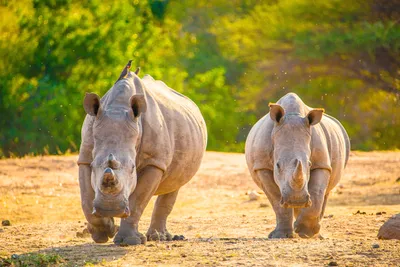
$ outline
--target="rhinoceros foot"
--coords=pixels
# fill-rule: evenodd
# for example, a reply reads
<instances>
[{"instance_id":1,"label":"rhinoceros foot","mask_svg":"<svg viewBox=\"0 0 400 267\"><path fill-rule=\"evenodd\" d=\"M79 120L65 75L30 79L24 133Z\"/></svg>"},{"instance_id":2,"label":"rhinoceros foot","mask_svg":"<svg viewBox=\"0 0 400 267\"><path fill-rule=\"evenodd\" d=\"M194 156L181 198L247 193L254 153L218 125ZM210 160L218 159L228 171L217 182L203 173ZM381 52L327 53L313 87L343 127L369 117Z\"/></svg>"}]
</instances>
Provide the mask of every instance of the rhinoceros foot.
<instances>
[{"instance_id":1,"label":"rhinoceros foot","mask_svg":"<svg viewBox=\"0 0 400 267\"><path fill-rule=\"evenodd\" d=\"M88 224L88 230L91 235L93 240L97 243L106 243L110 237L111 239L119 229L119 227L114 225L114 221L115 220L111 219L109 224L108 224L104 226L95 226L91 224Z\"/></svg>"},{"instance_id":2,"label":"rhinoceros foot","mask_svg":"<svg viewBox=\"0 0 400 267\"><path fill-rule=\"evenodd\" d=\"M279 238L293 238L293 231L290 229L281 229L277 228L271 232L268 236L268 238L272 239Z\"/></svg>"},{"instance_id":3,"label":"rhinoceros foot","mask_svg":"<svg viewBox=\"0 0 400 267\"><path fill-rule=\"evenodd\" d=\"M307 223L305 222L303 223L295 223L295 232L302 238L311 238L318 234L320 230L320 226L319 222L311 222Z\"/></svg>"},{"instance_id":4,"label":"rhinoceros foot","mask_svg":"<svg viewBox=\"0 0 400 267\"><path fill-rule=\"evenodd\" d=\"M146 234L148 242L149 241L171 241L173 240L173 236L166 230L162 231L157 231L159 230L150 228Z\"/></svg>"},{"instance_id":5,"label":"rhinoceros foot","mask_svg":"<svg viewBox=\"0 0 400 267\"><path fill-rule=\"evenodd\" d=\"M128 230L122 231L117 232L119 233L114 237L114 243L117 245L123 246L132 245L136 245L145 244L146 242L146 237L142 234L132 229Z\"/></svg>"}]
</instances>

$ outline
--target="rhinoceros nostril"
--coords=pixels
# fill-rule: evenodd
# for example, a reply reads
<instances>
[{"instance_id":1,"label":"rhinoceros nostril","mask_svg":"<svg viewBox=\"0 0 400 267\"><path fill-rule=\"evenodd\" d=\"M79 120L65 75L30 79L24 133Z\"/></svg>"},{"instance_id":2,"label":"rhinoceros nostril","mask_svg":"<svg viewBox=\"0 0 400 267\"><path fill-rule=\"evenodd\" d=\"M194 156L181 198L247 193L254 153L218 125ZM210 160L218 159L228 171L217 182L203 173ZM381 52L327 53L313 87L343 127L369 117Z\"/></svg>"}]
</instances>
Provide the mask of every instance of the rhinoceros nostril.
<instances>
[{"instance_id":1,"label":"rhinoceros nostril","mask_svg":"<svg viewBox=\"0 0 400 267\"><path fill-rule=\"evenodd\" d=\"M126 207L122 216L121 217L121 218L125 218L130 216L130 211L129 207Z\"/></svg>"},{"instance_id":2,"label":"rhinoceros nostril","mask_svg":"<svg viewBox=\"0 0 400 267\"><path fill-rule=\"evenodd\" d=\"M309 195L307 197L307 201L305 205L305 207L311 207L312 205L312 201Z\"/></svg>"},{"instance_id":3,"label":"rhinoceros nostril","mask_svg":"<svg viewBox=\"0 0 400 267\"><path fill-rule=\"evenodd\" d=\"M281 207L286 208L290 207L289 206L289 205L286 200L285 202L282 197L281 199L280 202Z\"/></svg>"},{"instance_id":4,"label":"rhinoceros nostril","mask_svg":"<svg viewBox=\"0 0 400 267\"><path fill-rule=\"evenodd\" d=\"M100 215L97 211L96 208L93 208L92 215L94 215L98 217L100 217Z\"/></svg>"}]
</instances>

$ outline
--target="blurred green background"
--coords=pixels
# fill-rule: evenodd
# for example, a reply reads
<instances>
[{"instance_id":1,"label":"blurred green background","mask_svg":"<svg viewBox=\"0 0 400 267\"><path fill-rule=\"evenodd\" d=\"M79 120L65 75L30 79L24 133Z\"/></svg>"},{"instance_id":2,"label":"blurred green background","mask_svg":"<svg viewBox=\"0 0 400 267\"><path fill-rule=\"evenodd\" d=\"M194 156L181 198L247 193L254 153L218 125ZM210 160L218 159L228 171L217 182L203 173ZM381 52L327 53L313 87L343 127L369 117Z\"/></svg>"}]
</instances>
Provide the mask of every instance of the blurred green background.
<instances>
[{"instance_id":1,"label":"blurred green background","mask_svg":"<svg viewBox=\"0 0 400 267\"><path fill-rule=\"evenodd\" d=\"M246 135L252 125L269 110L268 103L276 101L287 92L296 92L311 107L321 107L341 121L351 137L353 150L400 149L400 13L400 1L394 0L247 0L129 1L26 0L8 1L1 0L0 9L0 157L72 152L78 151L80 142L80 129L85 113L82 106L85 91L95 92L102 95L110 88L129 59L134 59L133 68L140 66L142 70L140 75L149 74L193 99L199 106L207 123L209 134L208 150L243 152Z\"/></svg>"}]
</instances>

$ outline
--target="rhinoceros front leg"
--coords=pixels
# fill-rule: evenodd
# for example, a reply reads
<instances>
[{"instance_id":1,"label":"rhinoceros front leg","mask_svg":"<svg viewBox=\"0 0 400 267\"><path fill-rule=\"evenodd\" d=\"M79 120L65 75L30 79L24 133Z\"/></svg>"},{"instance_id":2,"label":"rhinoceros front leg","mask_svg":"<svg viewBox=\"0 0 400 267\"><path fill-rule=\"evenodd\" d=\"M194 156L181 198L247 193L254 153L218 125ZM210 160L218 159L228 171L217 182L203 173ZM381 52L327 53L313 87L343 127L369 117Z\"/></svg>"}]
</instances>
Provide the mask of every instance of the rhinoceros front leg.
<instances>
[{"instance_id":1,"label":"rhinoceros front leg","mask_svg":"<svg viewBox=\"0 0 400 267\"><path fill-rule=\"evenodd\" d=\"M138 180L137 185L134 191L129 198L129 203L131 214L129 217L121 219L121 223L120 228L117 234L114 239L114 243L120 245L133 245L144 244L146 241L146 237L138 231L138 224L141 216L145 208L153 195L156 191L161 181L163 175L163 171L153 166L147 166L138 176Z\"/></svg>"},{"instance_id":2,"label":"rhinoceros front leg","mask_svg":"<svg viewBox=\"0 0 400 267\"><path fill-rule=\"evenodd\" d=\"M173 192L166 194L158 196L155 205L152 216L151 223L146 235L147 236L147 240L152 241L172 241L172 236L167 230L166 226L167 218L171 212L175 203L179 190ZM181 235L180 238L184 238Z\"/></svg>"},{"instance_id":3,"label":"rhinoceros front leg","mask_svg":"<svg viewBox=\"0 0 400 267\"><path fill-rule=\"evenodd\" d=\"M97 217L92 214L93 208L94 192L91 185L91 167L88 165L79 165L79 178L81 198L81 203L84 214L88 222L88 229L92 236L92 239L97 243L104 243L108 241L108 238L112 238L115 234L118 228L114 224L113 218L103 217Z\"/></svg>"},{"instance_id":4,"label":"rhinoceros front leg","mask_svg":"<svg viewBox=\"0 0 400 267\"><path fill-rule=\"evenodd\" d=\"M279 188L274 181L273 172L269 170L263 169L256 172L258 178L262 189L265 193L269 200L273 208L276 215L276 228L269 234L268 238L293 238L293 209L289 208L285 208L281 207L280 203L281 195Z\"/></svg>"},{"instance_id":5,"label":"rhinoceros front leg","mask_svg":"<svg viewBox=\"0 0 400 267\"><path fill-rule=\"evenodd\" d=\"M320 229L320 221L323 214L328 196L328 192L326 192L327 187L329 183L330 176L330 172L324 169L316 169L311 171L310 180L308 186L309 192L311 197L312 203L311 207L301 209L295 223L295 232L299 234L300 237L305 238L310 238L314 236L319 233Z\"/></svg>"}]
</instances>

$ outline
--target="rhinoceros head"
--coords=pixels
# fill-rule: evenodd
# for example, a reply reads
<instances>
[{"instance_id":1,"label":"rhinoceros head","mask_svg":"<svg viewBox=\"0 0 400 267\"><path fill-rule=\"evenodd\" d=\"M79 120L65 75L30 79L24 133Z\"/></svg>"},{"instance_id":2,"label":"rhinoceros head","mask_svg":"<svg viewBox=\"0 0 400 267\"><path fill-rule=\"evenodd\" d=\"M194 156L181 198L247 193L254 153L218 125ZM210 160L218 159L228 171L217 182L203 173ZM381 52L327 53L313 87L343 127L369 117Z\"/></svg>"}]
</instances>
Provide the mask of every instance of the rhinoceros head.
<instances>
[{"instance_id":1,"label":"rhinoceros head","mask_svg":"<svg viewBox=\"0 0 400 267\"><path fill-rule=\"evenodd\" d=\"M114 86L108 105L103 107L98 95L91 93L87 93L84 100L84 107L87 114L95 117L93 127L93 136L94 142L91 182L95 194L93 214L103 217L126 217L130 215L129 204L128 200L130 195L135 189L137 181L136 162L137 150L140 140L141 130L139 117L146 111L146 104L145 97L141 94L137 94L138 78L135 74L126 71L124 77L120 78Z\"/></svg>"},{"instance_id":2,"label":"rhinoceros head","mask_svg":"<svg viewBox=\"0 0 400 267\"><path fill-rule=\"evenodd\" d=\"M308 183L310 174L311 160L310 162L311 150L310 146L311 140L311 126L320 122L324 111L323 109L315 109L310 111L304 118L298 113L291 113L285 114L284 108L278 104L270 104L270 117L276 123L272 132L272 140L274 149L273 153L274 163L274 179L280 190L282 198L281 205L287 208L298 208L307 207L312 205L308 189Z\"/></svg>"}]
</instances>

